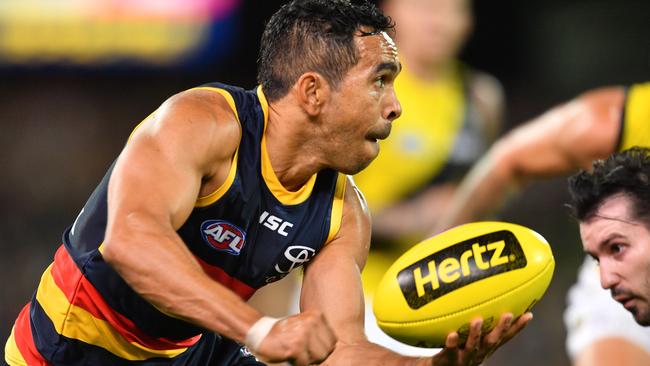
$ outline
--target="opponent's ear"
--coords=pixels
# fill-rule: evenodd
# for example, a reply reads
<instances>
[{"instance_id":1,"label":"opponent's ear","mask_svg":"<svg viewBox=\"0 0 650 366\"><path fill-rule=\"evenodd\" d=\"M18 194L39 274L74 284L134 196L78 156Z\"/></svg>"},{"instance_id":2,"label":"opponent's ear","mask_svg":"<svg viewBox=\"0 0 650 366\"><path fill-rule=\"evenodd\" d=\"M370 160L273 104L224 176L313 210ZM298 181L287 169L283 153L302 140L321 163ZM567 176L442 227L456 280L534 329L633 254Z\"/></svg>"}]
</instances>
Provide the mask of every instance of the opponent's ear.
<instances>
[{"instance_id":1,"label":"opponent's ear","mask_svg":"<svg viewBox=\"0 0 650 366\"><path fill-rule=\"evenodd\" d=\"M324 105L329 98L330 94L330 89L329 84L321 74L314 72L308 72L301 75L296 83L298 98L303 109L308 115L314 117L320 114Z\"/></svg>"}]
</instances>

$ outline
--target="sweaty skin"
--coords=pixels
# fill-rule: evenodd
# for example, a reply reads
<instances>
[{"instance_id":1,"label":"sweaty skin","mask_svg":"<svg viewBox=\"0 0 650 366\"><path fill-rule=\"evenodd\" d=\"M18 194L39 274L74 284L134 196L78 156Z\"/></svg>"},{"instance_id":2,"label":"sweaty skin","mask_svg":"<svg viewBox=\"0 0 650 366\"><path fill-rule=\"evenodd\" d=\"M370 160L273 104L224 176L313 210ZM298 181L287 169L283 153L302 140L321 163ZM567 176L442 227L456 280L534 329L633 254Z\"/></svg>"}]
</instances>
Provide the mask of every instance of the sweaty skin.
<instances>
[{"instance_id":1,"label":"sweaty skin","mask_svg":"<svg viewBox=\"0 0 650 366\"><path fill-rule=\"evenodd\" d=\"M117 161L109 187L109 216L103 256L134 290L163 312L188 321L237 341L244 342L248 330L263 315L220 284L211 280L202 270L176 232L189 216L197 197L214 191L224 183L241 136L240 127L233 113L222 96L202 90L191 90L173 97L137 130ZM322 362L333 365L359 364L408 365L472 365L481 362L487 355L522 329L530 318L528 313L513 323L511 315L504 315L496 329L481 338L480 320L475 321L464 349L456 333L449 334L446 349L432 359L408 358L367 342L363 330L363 299L359 273L365 262L369 245L370 223L367 209L354 188L348 188L345 194L341 227L335 238L320 251L306 269L301 300L303 312L276 322L259 346L256 355L269 362L290 361L299 366ZM265 138L272 167L280 183L288 190L297 190L321 169L330 168L346 173L355 173L370 163L379 151L377 140L388 137L392 121L400 116L401 108L393 89L393 81L401 69L394 45L388 42L386 35L354 37L361 58L335 89L319 73L307 72L299 78L286 96L269 105L269 119Z\"/></svg>"}]
</instances>

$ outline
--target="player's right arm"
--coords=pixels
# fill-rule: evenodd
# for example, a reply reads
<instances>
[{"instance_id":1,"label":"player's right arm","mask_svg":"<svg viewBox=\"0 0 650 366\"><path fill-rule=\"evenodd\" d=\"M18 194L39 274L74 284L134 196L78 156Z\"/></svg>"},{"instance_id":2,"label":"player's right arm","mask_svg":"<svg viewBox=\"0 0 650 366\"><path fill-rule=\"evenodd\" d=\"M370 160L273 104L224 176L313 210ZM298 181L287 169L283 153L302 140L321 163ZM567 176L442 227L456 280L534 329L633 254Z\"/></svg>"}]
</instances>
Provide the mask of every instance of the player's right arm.
<instances>
[{"instance_id":1,"label":"player's right arm","mask_svg":"<svg viewBox=\"0 0 650 366\"><path fill-rule=\"evenodd\" d=\"M621 126L621 118L624 105L625 93L623 87L609 87L588 92L566 103L552 109L539 117L516 128L495 143L486 156L477 162L461 184L450 206L449 213L437 227L436 232L483 217L501 206L510 192L531 179L555 176L568 173L576 169L589 166L594 159L603 158L615 151Z\"/></svg>"},{"instance_id":2,"label":"player's right arm","mask_svg":"<svg viewBox=\"0 0 650 366\"><path fill-rule=\"evenodd\" d=\"M103 251L103 257L135 291L161 311L169 315L195 324L244 344L248 331L263 315L248 305L233 292L207 276L176 232L189 216L198 197L214 192L226 179L232 160L241 139L241 130L235 115L220 94L204 90L191 90L173 97L159 108L154 115L137 129L119 157L111 176L108 195L108 222ZM291 341L298 343L293 349L309 351L311 344L306 344L304 334L310 331L329 331L326 325L307 315L280 320L267 344L283 338L287 332L292 331ZM292 359L292 353L278 346L263 349L259 356L274 361Z\"/></svg>"},{"instance_id":3,"label":"player's right arm","mask_svg":"<svg viewBox=\"0 0 650 366\"><path fill-rule=\"evenodd\" d=\"M243 303L234 293L209 278L203 271L176 232L189 216L199 195L204 187L215 187L224 181L241 134L237 120L220 95L206 91L190 90L175 96L166 102L134 132L118 159L110 179L108 197L108 223L104 242L103 257L135 291L163 312L209 329L236 340L243 340L247 329L262 315Z\"/></svg>"}]
</instances>

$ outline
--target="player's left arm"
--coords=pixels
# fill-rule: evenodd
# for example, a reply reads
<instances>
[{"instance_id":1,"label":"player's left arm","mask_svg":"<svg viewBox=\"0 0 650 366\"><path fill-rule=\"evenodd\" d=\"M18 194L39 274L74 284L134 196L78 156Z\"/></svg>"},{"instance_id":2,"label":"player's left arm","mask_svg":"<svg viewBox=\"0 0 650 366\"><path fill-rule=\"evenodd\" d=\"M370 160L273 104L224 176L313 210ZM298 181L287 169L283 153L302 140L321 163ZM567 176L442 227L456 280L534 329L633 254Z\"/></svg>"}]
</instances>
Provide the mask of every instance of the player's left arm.
<instances>
[{"instance_id":1,"label":"player's left arm","mask_svg":"<svg viewBox=\"0 0 650 366\"><path fill-rule=\"evenodd\" d=\"M350 180L345 194L341 227L336 237L324 247L306 268L303 282L301 298L301 311L314 310L322 313L337 336L337 343L333 352L323 364L340 366L345 365L477 365L500 345L516 334L530 319L530 315L523 316L518 320L512 323L512 316L505 315L493 331L481 337L481 320L477 319L473 321L467 342L462 349L458 334L452 333L448 336L445 349L433 358L413 358L400 355L378 345L369 342L364 333L364 301L360 273L365 263L370 244L370 217L364 199Z\"/></svg>"},{"instance_id":2,"label":"player's left arm","mask_svg":"<svg viewBox=\"0 0 650 366\"><path fill-rule=\"evenodd\" d=\"M368 342L364 332L364 301L360 273L365 263L370 244L370 218L365 202L351 181L348 180L345 194L341 227L335 238L324 247L306 268L301 293L301 311L317 310L323 313L327 321L336 334L338 341L334 351L324 364L339 365L361 365L355 357L362 357L362 364L370 365L388 361L392 358L404 365L404 360L387 350Z\"/></svg>"}]
</instances>

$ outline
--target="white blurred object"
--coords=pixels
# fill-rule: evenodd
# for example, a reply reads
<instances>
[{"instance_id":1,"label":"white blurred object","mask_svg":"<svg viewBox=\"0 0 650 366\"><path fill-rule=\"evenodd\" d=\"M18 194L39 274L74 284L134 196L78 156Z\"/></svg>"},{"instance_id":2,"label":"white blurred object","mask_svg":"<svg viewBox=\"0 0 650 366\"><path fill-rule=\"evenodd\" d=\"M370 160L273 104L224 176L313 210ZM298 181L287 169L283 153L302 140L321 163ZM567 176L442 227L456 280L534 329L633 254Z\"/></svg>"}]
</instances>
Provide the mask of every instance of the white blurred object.
<instances>
[{"instance_id":1,"label":"white blurred object","mask_svg":"<svg viewBox=\"0 0 650 366\"><path fill-rule=\"evenodd\" d=\"M416 347L404 344L395 340L384 333L378 326L372 308L372 298L366 296L365 327L366 335L369 341L380 345L398 353L409 356L422 357L428 357L432 356L440 351L440 349L432 349Z\"/></svg>"},{"instance_id":2,"label":"white blurred object","mask_svg":"<svg viewBox=\"0 0 650 366\"><path fill-rule=\"evenodd\" d=\"M598 264L591 257L587 257L579 269L578 282L572 286L568 294L568 304L564 316L564 320L567 331L566 345L569 356L574 359L587 347L595 342L604 338L613 337L623 338L637 345L650 353L650 327L643 327L636 323L631 313L612 298L608 290L603 289L600 285Z\"/></svg>"}]
</instances>

